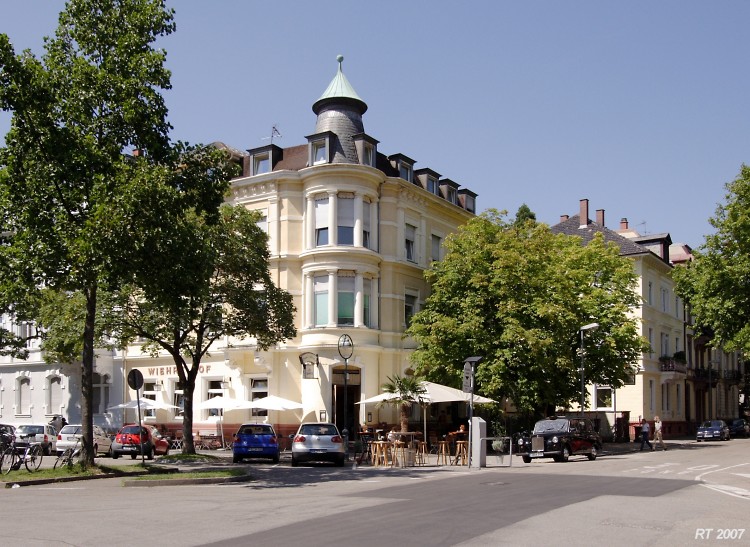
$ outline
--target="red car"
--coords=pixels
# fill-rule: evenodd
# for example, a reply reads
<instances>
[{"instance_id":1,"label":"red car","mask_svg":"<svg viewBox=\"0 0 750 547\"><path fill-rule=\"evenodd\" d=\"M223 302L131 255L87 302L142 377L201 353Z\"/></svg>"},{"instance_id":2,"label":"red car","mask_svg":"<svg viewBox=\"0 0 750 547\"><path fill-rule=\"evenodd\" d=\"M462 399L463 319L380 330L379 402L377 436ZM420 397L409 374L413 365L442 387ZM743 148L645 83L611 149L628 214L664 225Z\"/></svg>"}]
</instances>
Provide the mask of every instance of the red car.
<instances>
[{"instance_id":1,"label":"red car","mask_svg":"<svg viewBox=\"0 0 750 547\"><path fill-rule=\"evenodd\" d=\"M141 445L143 448L143 453L149 459L153 459L155 455L167 455L169 451L169 443L154 426L139 426L135 424L130 424L122 427L118 432L112 445L112 458L116 459L123 455L130 455L133 460L141 454Z\"/></svg>"}]
</instances>

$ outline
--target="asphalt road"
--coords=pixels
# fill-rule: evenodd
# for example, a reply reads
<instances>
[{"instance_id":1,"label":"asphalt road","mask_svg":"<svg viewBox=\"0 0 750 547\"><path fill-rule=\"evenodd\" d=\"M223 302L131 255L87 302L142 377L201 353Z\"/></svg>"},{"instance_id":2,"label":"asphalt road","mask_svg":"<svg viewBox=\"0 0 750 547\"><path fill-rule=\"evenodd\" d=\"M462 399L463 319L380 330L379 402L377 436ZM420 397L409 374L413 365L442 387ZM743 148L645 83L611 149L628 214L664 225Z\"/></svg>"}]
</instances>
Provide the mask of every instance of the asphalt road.
<instances>
[{"instance_id":1,"label":"asphalt road","mask_svg":"<svg viewBox=\"0 0 750 547\"><path fill-rule=\"evenodd\" d=\"M123 488L119 479L111 479L0 490L0 510L7 525L0 528L0 543L8 545L130 545L143 542L164 545L360 545L367 546L402 545L690 545L695 544L750 545L750 518L750 440L739 439L726 443L687 443L683 449L604 456L591 463L584 458L572 458L566 465L548 461L479 470L451 467L380 469L367 466L339 468L324 465L292 468L288 465L248 464L255 481L232 485Z\"/></svg>"}]
</instances>

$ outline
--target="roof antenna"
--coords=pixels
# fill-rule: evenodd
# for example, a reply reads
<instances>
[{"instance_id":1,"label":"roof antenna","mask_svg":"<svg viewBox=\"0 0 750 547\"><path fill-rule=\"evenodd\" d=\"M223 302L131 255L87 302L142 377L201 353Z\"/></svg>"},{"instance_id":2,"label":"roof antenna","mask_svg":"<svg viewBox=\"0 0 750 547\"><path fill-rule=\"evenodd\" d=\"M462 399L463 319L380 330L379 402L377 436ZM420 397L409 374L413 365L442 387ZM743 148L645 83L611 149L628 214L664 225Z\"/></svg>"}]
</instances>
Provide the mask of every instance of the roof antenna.
<instances>
[{"instance_id":1,"label":"roof antenna","mask_svg":"<svg viewBox=\"0 0 750 547\"><path fill-rule=\"evenodd\" d=\"M277 128L277 124L273 124L272 129L270 137L263 137L262 140L268 140L270 139L272 145L273 143L273 138L276 137L282 138L283 137Z\"/></svg>"},{"instance_id":2,"label":"roof antenna","mask_svg":"<svg viewBox=\"0 0 750 547\"><path fill-rule=\"evenodd\" d=\"M643 226L643 235L649 234L648 233L647 227L647 223L645 220L635 225L638 226Z\"/></svg>"}]
</instances>

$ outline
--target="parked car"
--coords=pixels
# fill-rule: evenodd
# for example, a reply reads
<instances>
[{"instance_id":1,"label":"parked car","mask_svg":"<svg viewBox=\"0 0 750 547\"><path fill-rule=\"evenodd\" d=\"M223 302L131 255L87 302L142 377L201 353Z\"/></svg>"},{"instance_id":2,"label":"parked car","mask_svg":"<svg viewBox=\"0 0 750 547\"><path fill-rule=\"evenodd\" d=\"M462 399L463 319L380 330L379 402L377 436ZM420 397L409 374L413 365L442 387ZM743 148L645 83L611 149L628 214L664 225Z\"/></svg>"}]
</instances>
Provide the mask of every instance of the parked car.
<instances>
[{"instance_id":1,"label":"parked car","mask_svg":"<svg viewBox=\"0 0 750 547\"><path fill-rule=\"evenodd\" d=\"M566 462L571 455L586 455L589 460L595 460L602 448L602 441L590 420L582 418L552 417L536 422L530 437L517 437L515 454L522 456L524 463L530 463L533 459L550 457L559 462Z\"/></svg>"},{"instance_id":2,"label":"parked car","mask_svg":"<svg viewBox=\"0 0 750 547\"><path fill-rule=\"evenodd\" d=\"M123 455L130 455L133 460L141 454L141 437L142 439L143 453L149 459L153 459L155 455L167 455L169 451L169 443L154 426L139 426L135 424L129 424L124 426L119 430L112 443L111 450L112 458L116 459Z\"/></svg>"},{"instance_id":3,"label":"parked car","mask_svg":"<svg viewBox=\"0 0 750 547\"><path fill-rule=\"evenodd\" d=\"M57 432L53 427L47 424L25 424L17 427L15 432L16 446L20 448L24 449L28 446L29 442L41 444L43 454L48 456L56 451Z\"/></svg>"},{"instance_id":4,"label":"parked car","mask_svg":"<svg viewBox=\"0 0 750 547\"><path fill-rule=\"evenodd\" d=\"M334 423L314 422L301 424L297 433L293 436L292 449L292 466L296 467L300 462L319 461L328 461L343 467L345 459L345 452L344 441Z\"/></svg>"},{"instance_id":5,"label":"parked car","mask_svg":"<svg viewBox=\"0 0 750 547\"><path fill-rule=\"evenodd\" d=\"M58 455L61 455L66 449L75 447L77 441L82 435L82 425L78 424L67 424L61 429L57 436L56 450ZM99 425L93 425L93 441L95 454L102 454L111 455L112 440Z\"/></svg>"},{"instance_id":6,"label":"parked car","mask_svg":"<svg viewBox=\"0 0 750 547\"><path fill-rule=\"evenodd\" d=\"M8 424L0 424L0 450L3 450L12 443L15 433L15 426Z\"/></svg>"},{"instance_id":7,"label":"parked car","mask_svg":"<svg viewBox=\"0 0 750 547\"><path fill-rule=\"evenodd\" d=\"M712 440L730 440L731 438L729 427L727 425L723 420L710 420L702 423L697 430L696 439L697 442Z\"/></svg>"},{"instance_id":8,"label":"parked car","mask_svg":"<svg viewBox=\"0 0 750 547\"><path fill-rule=\"evenodd\" d=\"M750 425L745 419L739 418L731 421L728 425L730 432L730 436L737 437L742 437L747 438L750 434Z\"/></svg>"},{"instance_id":9,"label":"parked car","mask_svg":"<svg viewBox=\"0 0 750 547\"><path fill-rule=\"evenodd\" d=\"M274 463L278 463L280 459L279 443L274 428L268 424L247 423L241 425L237 432L233 436L233 462L238 463L247 458L271 458Z\"/></svg>"}]
</instances>

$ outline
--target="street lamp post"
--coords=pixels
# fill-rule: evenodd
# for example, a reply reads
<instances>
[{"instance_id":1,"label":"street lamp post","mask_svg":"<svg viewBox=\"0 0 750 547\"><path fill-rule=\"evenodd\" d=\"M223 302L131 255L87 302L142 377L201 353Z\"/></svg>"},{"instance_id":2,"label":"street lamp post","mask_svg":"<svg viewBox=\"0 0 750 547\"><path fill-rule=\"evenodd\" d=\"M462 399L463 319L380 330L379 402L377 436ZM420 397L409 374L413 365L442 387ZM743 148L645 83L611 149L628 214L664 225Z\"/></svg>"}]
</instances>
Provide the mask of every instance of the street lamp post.
<instances>
[{"instance_id":1,"label":"street lamp post","mask_svg":"<svg viewBox=\"0 0 750 547\"><path fill-rule=\"evenodd\" d=\"M584 332L588 330L592 330L599 327L599 323L591 323L580 327L581 347L581 361L580 365L581 381L581 402L580 409L581 417L585 416L584 415L585 401L585 388L584 365L585 359Z\"/></svg>"},{"instance_id":2,"label":"street lamp post","mask_svg":"<svg viewBox=\"0 0 750 547\"><path fill-rule=\"evenodd\" d=\"M347 414L348 380L348 360L352 357L354 345L351 338L348 334L344 334L339 337L338 344L338 351L340 355L344 360L345 367L344 372L344 408L343 415L344 427L342 433L344 437L346 459L348 460L348 418Z\"/></svg>"}]
</instances>

